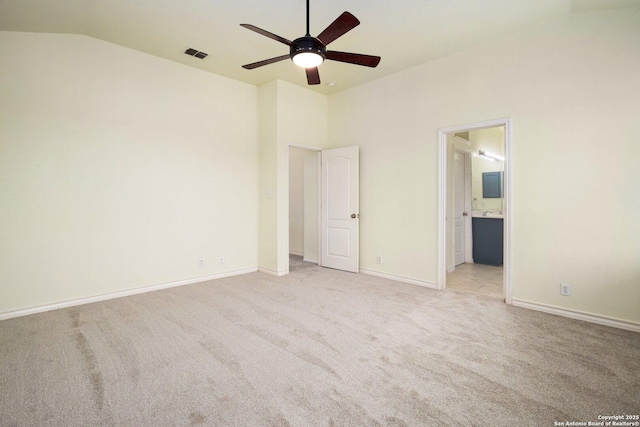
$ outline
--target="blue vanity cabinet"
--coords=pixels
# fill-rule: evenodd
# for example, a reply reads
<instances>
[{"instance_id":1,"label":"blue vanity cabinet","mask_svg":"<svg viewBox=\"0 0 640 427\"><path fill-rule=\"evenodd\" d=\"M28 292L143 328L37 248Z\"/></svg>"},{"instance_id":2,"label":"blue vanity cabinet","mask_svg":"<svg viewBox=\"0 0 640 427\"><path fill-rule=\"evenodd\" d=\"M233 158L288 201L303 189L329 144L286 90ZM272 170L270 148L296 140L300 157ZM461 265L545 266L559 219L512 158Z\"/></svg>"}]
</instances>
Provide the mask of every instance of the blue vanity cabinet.
<instances>
[{"instance_id":1,"label":"blue vanity cabinet","mask_svg":"<svg viewBox=\"0 0 640 427\"><path fill-rule=\"evenodd\" d=\"M474 263L501 266L503 265L503 219L495 218L483 218L473 217L472 222L473 250L473 259Z\"/></svg>"}]
</instances>

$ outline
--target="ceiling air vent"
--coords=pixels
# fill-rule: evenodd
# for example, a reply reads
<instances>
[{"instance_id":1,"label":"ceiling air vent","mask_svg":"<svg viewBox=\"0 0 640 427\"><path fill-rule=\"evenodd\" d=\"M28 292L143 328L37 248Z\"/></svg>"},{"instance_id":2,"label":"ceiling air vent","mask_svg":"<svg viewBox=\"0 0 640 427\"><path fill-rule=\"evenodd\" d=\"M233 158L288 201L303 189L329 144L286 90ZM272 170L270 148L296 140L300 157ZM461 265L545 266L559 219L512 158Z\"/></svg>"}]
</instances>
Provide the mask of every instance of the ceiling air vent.
<instances>
[{"instance_id":1,"label":"ceiling air vent","mask_svg":"<svg viewBox=\"0 0 640 427\"><path fill-rule=\"evenodd\" d=\"M197 50L192 48L188 48L184 53L188 55L196 57L202 59L206 58L208 55L207 53L203 52Z\"/></svg>"}]
</instances>

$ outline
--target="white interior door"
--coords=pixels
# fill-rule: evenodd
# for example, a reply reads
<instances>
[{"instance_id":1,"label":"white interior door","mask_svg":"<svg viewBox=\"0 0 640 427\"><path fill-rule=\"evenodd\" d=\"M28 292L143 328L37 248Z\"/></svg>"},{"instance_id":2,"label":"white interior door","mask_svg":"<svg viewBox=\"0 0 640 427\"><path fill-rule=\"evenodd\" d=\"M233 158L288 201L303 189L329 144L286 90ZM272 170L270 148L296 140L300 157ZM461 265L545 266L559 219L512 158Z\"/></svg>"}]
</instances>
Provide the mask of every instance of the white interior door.
<instances>
[{"instance_id":1,"label":"white interior door","mask_svg":"<svg viewBox=\"0 0 640 427\"><path fill-rule=\"evenodd\" d=\"M359 253L358 249L359 239L358 235L359 227L359 195L358 191L359 167L359 147L347 147L338 149L323 150L321 154L322 160L321 241L322 254L320 258L322 266L353 272L359 272Z\"/></svg>"},{"instance_id":2,"label":"white interior door","mask_svg":"<svg viewBox=\"0 0 640 427\"><path fill-rule=\"evenodd\" d=\"M466 262L466 254L465 247L466 241L465 228L465 217L469 213L465 212L467 194L466 193L465 177L466 165L466 155L454 150L454 212L455 230L454 234L455 250L455 266L462 264Z\"/></svg>"}]
</instances>

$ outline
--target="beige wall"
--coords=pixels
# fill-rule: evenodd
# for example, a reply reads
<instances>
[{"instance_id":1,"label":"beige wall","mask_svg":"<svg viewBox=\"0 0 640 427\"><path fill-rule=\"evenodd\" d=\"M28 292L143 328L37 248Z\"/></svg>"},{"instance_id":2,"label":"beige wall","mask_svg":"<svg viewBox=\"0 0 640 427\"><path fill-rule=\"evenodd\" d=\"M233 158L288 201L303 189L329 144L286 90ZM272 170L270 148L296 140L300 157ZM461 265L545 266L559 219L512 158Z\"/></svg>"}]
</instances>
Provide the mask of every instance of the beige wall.
<instances>
[{"instance_id":1,"label":"beige wall","mask_svg":"<svg viewBox=\"0 0 640 427\"><path fill-rule=\"evenodd\" d=\"M329 148L360 145L361 267L431 284L437 282L438 129L506 117L513 122L513 299L640 323L640 224L632 213L638 212L639 156L640 112L640 10L632 9L575 14L538 25L515 34L328 97L279 80L257 88L83 36L14 33L0 33L0 118L0 313L56 302L256 267L279 273L286 272L288 260L288 145L294 143ZM572 284L572 296L559 296L560 282ZM383 255L384 264L376 264L376 255ZM214 262L223 254L226 264Z\"/></svg>"},{"instance_id":2,"label":"beige wall","mask_svg":"<svg viewBox=\"0 0 640 427\"><path fill-rule=\"evenodd\" d=\"M286 179L279 179L279 192L287 194L286 189L288 185L288 175L282 171L286 171L286 157L289 144L299 144L312 147L323 148L327 145L328 119L328 100L326 96L286 82L278 81L278 137L279 157L278 176ZM281 205L279 210L278 221L285 224L287 220L288 204L288 199L286 204ZM279 250L281 266L285 262L288 266L288 251ZM280 241L288 239L281 231L279 231ZM308 231L310 235L313 231Z\"/></svg>"},{"instance_id":3,"label":"beige wall","mask_svg":"<svg viewBox=\"0 0 640 427\"><path fill-rule=\"evenodd\" d=\"M514 35L330 96L329 101L329 138L332 147L355 145L361 146L361 267L436 283L437 279L438 129L509 117L513 124L513 241L512 276L513 299L640 323L640 224L632 214L640 209L639 189L640 125L640 79L636 78L640 63L640 9L575 14L541 24ZM572 284L572 296L565 297L559 294L559 283ZM376 254L384 255L384 264L376 264Z\"/></svg>"},{"instance_id":4,"label":"beige wall","mask_svg":"<svg viewBox=\"0 0 640 427\"><path fill-rule=\"evenodd\" d=\"M289 154L289 253L304 256L305 219L305 151L297 148L291 148Z\"/></svg>"},{"instance_id":5,"label":"beige wall","mask_svg":"<svg viewBox=\"0 0 640 427\"><path fill-rule=\"evenodd\" d=\"M319 153L306 150L304 160L304 212L304 260L311 262L318 262L318 225L319 217L318 160Z\"/></svg>"},{"instance_id":6,"label":"beige wall","mask_svg":"<svg viewBox=\"0 0 640 427\"><path fill-rule=\"evenodd\" d=\"M277 174L273 172L277 169L277 81L259 87L259 203L259 268L276 275L278 271L278 254L277 250L278 244L277 205L278 196Z\"/></svg>"},{"instance_id":7,"label":"beige wall","mask_svg":"<svg viewBox=\"0 0 640 427\"><path fill-rule=\"evenodd\" d=\"M2 32L0 36L0 236L0 313L147 286L256 268L258 261L258 175L257 88L84 36ZM225 264L218 263L219 255L225 256Z\"/></svg>"},{"instance_id":8,"label":"beige wall","mask_svg":"<svg viewBox=\"0 0 640 427\"><path fill-rule=\"evenodd\" d=\"M282 81L274 81L260 88L260 169L261 191L260 230L260 268L272 274L282 275L288 273L289 251L289 146L293 144L322 148L326 145L327 135L327 97L298 86ZM273 199L267 200L265 194L267 188L273 188Z\"/></svg>"}]
</instances>

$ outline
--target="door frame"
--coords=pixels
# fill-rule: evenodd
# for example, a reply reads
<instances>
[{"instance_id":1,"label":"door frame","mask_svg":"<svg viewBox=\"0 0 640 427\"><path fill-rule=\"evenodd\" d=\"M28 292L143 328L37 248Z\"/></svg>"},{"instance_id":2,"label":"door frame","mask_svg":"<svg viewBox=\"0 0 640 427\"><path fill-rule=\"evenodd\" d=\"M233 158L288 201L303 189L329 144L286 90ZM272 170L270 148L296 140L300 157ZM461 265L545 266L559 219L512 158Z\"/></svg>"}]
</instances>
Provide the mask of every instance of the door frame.
<instances>
[{"instance_id":1,"label":"door frame","mask_svg":"<svg viewBox=\"0 0 640 427\"><path fill-rule=\"evenodd\" d=\"M439 290L445 289L446 285L447 261L447 243L448 167L447 134L504 126L505 130L504 135L504 175L503 180L504 190L504 235L503 294L505 303L511 305L512 299L511 261L512 257L512 141L512 124L511 117L488 121L445 128L438 129L438 281L437 285Z\"/></svg>"}]
</instances>

